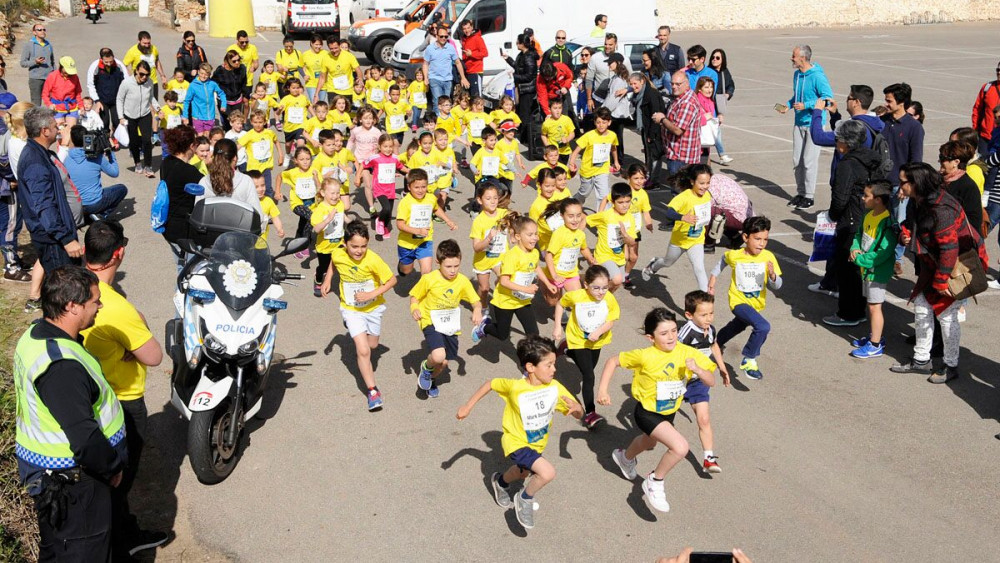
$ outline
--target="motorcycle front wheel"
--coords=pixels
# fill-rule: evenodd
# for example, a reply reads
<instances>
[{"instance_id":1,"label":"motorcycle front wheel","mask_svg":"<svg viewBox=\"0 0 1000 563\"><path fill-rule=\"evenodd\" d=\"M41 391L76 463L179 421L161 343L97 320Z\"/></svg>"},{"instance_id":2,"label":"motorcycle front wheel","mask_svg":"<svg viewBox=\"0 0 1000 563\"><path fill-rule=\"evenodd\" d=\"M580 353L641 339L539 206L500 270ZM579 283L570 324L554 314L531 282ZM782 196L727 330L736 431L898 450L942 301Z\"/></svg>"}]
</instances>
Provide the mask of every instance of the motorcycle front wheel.
<instances>
[{"instance_id":1,"label":"motorcycle front wheel","mask_svg":"<svg viewBox=\"0 0 1000 563\"><path fill-rule=\"evenodd\" d=\"M194 412L191 417L188 433L188 450L191 466L199 481L205 484L217 484L226 479L236 467L241 453L241 447L244 437L242 428L238 431L236 443L231 446L225 445L225 435L233 414L231 410L231 402L227 400L211 411Z\"/></svg>"}]
</instances>

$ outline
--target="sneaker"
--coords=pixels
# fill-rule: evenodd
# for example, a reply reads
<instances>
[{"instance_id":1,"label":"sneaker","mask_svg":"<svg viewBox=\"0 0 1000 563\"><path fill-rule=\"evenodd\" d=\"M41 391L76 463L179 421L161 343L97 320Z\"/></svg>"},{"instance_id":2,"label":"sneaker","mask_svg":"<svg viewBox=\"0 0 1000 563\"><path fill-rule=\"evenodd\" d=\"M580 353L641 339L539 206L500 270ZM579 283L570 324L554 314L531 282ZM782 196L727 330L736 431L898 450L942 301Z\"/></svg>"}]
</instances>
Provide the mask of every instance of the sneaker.
<instances>
[{"instance_id":1,"label":"sneaker","mask_svg":"<svg viewBox=\"0 0 1000 563\"><path fill-rule=\"evenodd\" d=\"M514 503L510 495L510 491L499 484L499 479L501 475L496 471L491 477L491 481L495 500L498 505L504 509L508 509L514 506Z\"/></svg>"},{"instance_id":2,"label":"sneaker","mask_svg":"<svg viewBox=\"0 0 1000 563\"><path fill-rule=\"evenodd\" d=\"M663 222L658 225L657 229L662 232L671 231L672 227L671 223Z\"/></svg>"},{"instance_id":3,"label":"sneaker","mask_svg":"<svg viewBox=\"0 0 1000 563\"><path fill-rule=\"evenodd\" d=\"M381 409L383 406L383 399L381 394L378 389L370 389L367 396L368 408L369 411L373 411Z\"/></svg>"},{"instance_id":4,"label":"sneaker","mask_svg":"<svg viewBox=\"0 0 1000 563\"><path fill-rule=\"evenodd\" d=\"M128 552L130 556L142 551L155 548L164 544L168 541L170 537L168 533L160 531L140 530L134 535L128 539L130 546Z\"/></svg>"},{"instance_id":5,"label":"sneaker","mask_svg":"<svg viewBox=\"0 0 1000 563\"><path fill-rule=\"evenodd\" d=\"M459 167L463 169L467 169L469 168L469 164L467 160L465 159L464 159L459 163Z\"/></svg>"},{"instance_id":6,"label":"sneaker","mask_svg":"<svg viewBox=\"0 0 1000 563\"><path fill-rule=\"evenodd\" d=\"M852 340L851 346L855 348L859 348L865 346L870 340L870 335L866 336L856 339Z\"/></svg>"},{"instance_id":7,"label":"sneaker","mask_svg":"<svg viewBox=\"0 0 1000 563\"><path fill-rule=\"evenodd\" d=\"M857 326L861 324L866 319L858 319L852 320L844 319L836 315L831 315L825 317L822 319L823 323L832 326Z\"/></svg>"},{"instance_id":8,"label":"sneaker","mask_svg":"<svg viewBox=\"0 0 1000 563\"><path fill-rule=\"evenodd\" d=\"M920 361L911 358L905 362L895 364L890 367L890 371L894 373L907 374L911 373L925 375L931 375L933 371L933 367L930 360Z\"/></svg>"},{"instance_id":9,"label":"sneaker","mask_svg":"<svg viewBox=\"0 0 1000 563\"><path fill-rule=\"evenodd\" d=\"M803 198L804 197L800 195L796 195L790 200L786 203L786 206L794 207L798 206L801 202Z\"/></svg>"},{"instance_id":10,"label":"sneaker","mask_svg":"<svg viewBox=\"0 0 1000 563\"><path fill-rule=\"evenodd\" d=\"M627 290L631 290L635 289L635 286L631 279L629 275L625 275L623 283L623 288Z\"/></svg>"},{"instance_id":11,"label":"sneaker","mask_svg":"<svg viewBox=\"0 0 1000 563\"><path fill-rule=\"evenodd\" d=\"M32 313L41 310L42 305L40 299L27 299L25 303L24 310L25 313Z\"/></svg>"},{"instance_id":12,"label":"sneaker","mask_svg":"<svg viewBox=\"0 0 1000 563\"><path fill-rule=\"evenodd\" d=\"M669 512L670 508L665 496L664 484L662 480L657 481L653 479L653 473L650 473L645 479L642 484L642 488L645 497L650 506L654 509L661 512Z\"/></svg>"},{"instance_id":13,"label":"sneaker","mask_svg":"<svg viewBox=\"0 0 1000 563\"><path fill-rule=\"evenodd\" d=\"M420 370L417 381L418 389L425 391L429 391L433 384L432 376L433 374L432 370L428 369L425 362L421 362Z\"/></svg>"},{"instance_id":14,"label":"sneaker","mask_svg":"<svg viewBox=\"0 0 1000 563\"><path fill-rule=\"evenodd\" d=\"M703 250L705 254L715 254L716 252L716 244L705 244Z\"/></svg>"},{"instance_id":15,"label":"sneaker","mask_svg":"<svg viewBox=\"0 0 1000 563\"><path fill-rule=\"evenodd\" d=\"M136 164L134 167L134 172L139 175L143 175L145 172L143 166Z\"/></svg>"},{"instance_id":16,"label":"sneaker","mask_svg":"<svg viewBox=\"0 0 1000 563\"><path fill-rule=\"evenodd\" d=\"M743 358L739 367L748 378L755 380L759 380L763 378L763 375L758 366L756 359Z\"/></svg>"},{"instance_id":17,"label":"sneaker","mask_svg":"<svg viewBox=\"0 0 1000 563\"><path fill-rule=\"evenodd\" d=\"M619 448L612 451L612 459L619 468L622 474L626 479L631 481L636 479L638 475L636 471L637 460L628 460L623 449Z\"/></svg>"},{"instance_id":18,"label":"sneaker","mask_svg":"<svg viewBox=\"0 0 1000 563\"><path fill-rule=\"evenodd\" d=\"M434 222L439 223L443 223L444 221L442 218L436 215L434 215L432 219Z\"/></svg>"},{"instance_id":19,"label":"sneaker","mask_svg":"<svg viewBox=\"0 0 1000 563\"><path fill-rule=\"evenodd\" d=\"M568 349L568 344L566 340L562 339L557 345L557 356L566 356Z\"/></svg>"},{"instance_id":20,"label":"sneaker","mask_svg":"<svg viewBox=\"0 0 1000 563\"><path fill-rule=\"evenodd\" d=\"M814 200L810 198L803 197L798 204L793 207L799 210L808 210L814 206Z\"/></svg>"},{"instance_id":21,"label":"sneaker","mask_svg":"<svg viewBox=\"0 0 1000 563\"><path fill-rule=\"evenodd\" d=\"M439 389L436 385L432 385L430 389L426 391L429 398L438 398L440 393Z\"/></svg>"},{"instance_id":22,"label":"sneaker","mask_svg":"<svg viewBox=\"0 0 1000 563\"><path fill-rule=\"evenodd\" d=\"M293 255L296 259L303 260L309 257L309 251L307 250L304 250L297 252Z\"/></svg>"},{"instance_id":23,"label":"sneaker","mask_svg":"<svg viewBox=\"0 0 1000 563\"><path fill-rule=\"evenodd\" d=\"M383 236L385 235L385 226L382 220L377 218L375 221L375 231L376 235Z\"/></svg>"},{"instance_id":24,"label":"sneaker","mask_svg":"<svg viewBox=\"0 0 1000 563\"><path fill-rule=\"evenodd\" d=\"M816 282L807 286L807 289L812 292L818 293L829 296L835 298L839 298L839 292L822 287L821 282Z\"/></svg>"},{"instance_id":25,"label":"sneaker","mask_svg":"<svg viewBox=\"0 0 1000 563\"><path fill-rule=\"evenodd\" d=\"M733 157L723 154L720 158L720 163L724 165L726 165L730 163L734 160Z\"/></svg>"},{"instance_id":26,"label":"sneaker","mask_svg":"<svg viewBox=\"0 0 1000 563\"><path fill-rule=\"evenodd\" d=\"M318 284L314 283L314 296L318 298L322 298L321 284Z\"/></svg>"},{"instance_id":27,"label":"sneaker","mask_svg":"<svg viewBox=\"0 0 1000 563\"><path fill-rule=\"evenodd\" d=\"M943 366L944 370L938 369L934 370L933 374L928 377L928 382L936 384L943 384L958 377L958 370L957 366Z\"/></svg>"},{"instance_id":28,"label":"sneaker","mask_svg":"<svg viewBox=\"0 0 1000 563\"><path fill-rule=\"evenodd\" d=\"M657 262L658 258L653 258L647 265L647 266L643 268L641 272L641 276L644 282L650 282L655 272L653 268L654 264Z\"/></svg>"},{"instance_id":29,"label":"sneaker","mask_svg":"<svg viewBox=\"0 0 1000 563\"><path fill-rule=\"evenodd\" d=\"M605 421L604 417L603 417L595 412L590 412L585 415L582 420L583 425L589 430L593 430L597 425Z\"/></svg>"},{"instance_id":30,"label":"sneaker","mask_svg":"<svg viewBox=\"0 0 1000 563\"><path fill-rule=\"evenodd\" d=\"M991 280L989 281L988 281L987 285L989 289L1000 289L1000 281L996 280Z\"/></svg>"},{"instance_id":31,"label":"sneaker","mask_svg":"<svg viewBox=\"0 0 1000 563\"><path fill-rule=\"evenodd\" d=\"M4 272L3 279L8 281L21 282L30 282L32 278L30 270L18 268L11 270L7 270Z\"/></svg>"},{"instance_id":32,"label":"sneaker","mask_svg":"<svg viewBox=\"0 0 1000 563\"><path fill-rule=\"evenodd\" d=\"M703 468L707 473L716 474L721 473L721 468L718 462L718 457L713 455L714 456L708 456L704 459L703 464Z\"/></svg>"},{"instance_id":33,"label":"sneaker","mask_svg":"<svg viewBox=\"0 0 1000 563\"><path fill-rule=\"evenodd\" d=\"M524 499L522 495L525 489L523 488L514 496L514 506L517 519L525 529L532 529L534 526L534 513L538 508L538 504L532 499Z\"/></svg>"},{"instance_id":34,"label":"sneaker","mask_svg":"<svg viewBox=\"0 0 1000 563\"><path fill-rule=\"evenodd\" d=\"M873 343L870 341L866 341L865 344L851 351L850 355L855 358L864 359L878 357L882 356L884 353L884 343Z\"/></svg>"},{"instance_id":35,"label":"sneaker","mask_svg":"<svg viewBox=\"0 0 1000 563\"><path fill-rule=\"evenodd\" d=\"M473 329L472 334L472 338L473 344L478 344L485 336L485 329L489 321L490 320L488 316L484 315L481 322Z\"/></svg>"}]
</instances>

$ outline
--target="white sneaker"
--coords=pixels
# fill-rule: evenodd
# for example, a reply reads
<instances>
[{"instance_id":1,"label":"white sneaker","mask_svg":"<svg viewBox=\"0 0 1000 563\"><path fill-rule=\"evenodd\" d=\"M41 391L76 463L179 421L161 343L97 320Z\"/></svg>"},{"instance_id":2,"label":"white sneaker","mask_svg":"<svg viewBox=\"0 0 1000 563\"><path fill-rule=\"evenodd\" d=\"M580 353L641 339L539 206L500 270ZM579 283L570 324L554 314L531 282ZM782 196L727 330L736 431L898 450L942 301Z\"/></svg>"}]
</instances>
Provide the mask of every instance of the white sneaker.
<instances>
[{"instance_id":1,"label":"white sneaker","mask_svg":"<svg viewBox=\"0 0 1000 563\"><path fill-rule=\"evenodd\" d=\"M992 289L996 289L1000 290L1000 281L996 280L992 280L988 281L988 288Z\"/></svg>"},{"instance_id":2,"label":"white sneaker","mask_svg":"<svg viewBox=\"0 0 1000 563\"><path fill-rule=\"evenodd\" d=\"M818 293L832 297L839 298L839 292L826 289L821 287L821 282L817 282L808 285L807 289L812 292Z\"/></svg>"},{"instance_id":3,"label":"white sneaker","mask_svg":"<svg viewBox=\"0 0 1000 563\"><path fill-rule=\"evenodd\" d=\"M637 460L628 460L623 449L619 448L612 451L612 456L613 460L619 468L625 478L631 481L637 478L636 465L637 467Z\"/></svg>"},{"instance_id":4,"label":"white sneaker","mask_svg":"<svg viewBox=\"0 0 1000 563\"><path fill-rule=\"evenodd\" d=\"M726 155L721 155L720 160L721 164L727 164L731 163L734 160L732 156Z\"/></svg>"},{"instance_id":5,"label":"white sneaker","mask_svg":"<svg viewBox=\"0 0 1000 563\"><path fill-rule=\"evenodd\" d=\"M663 481L657 481L653 480L653 473L650 473L644 480L642 484L642 489L649 505L656 510L662 512L669 512L670 508L665 496L664 485Z\"/></svg>"},{"instance_id":6,"label":"white sneaker","mask_svg":"<svg viewBox=\"0 0 1000 563\"><path fill-rule=\"evenodd\" d=\"M658 258L653 258L641 271L641 276L644 282L649 282L652 278L655 273L653 267L657 262Z\"/></svg>"}]
</instances>

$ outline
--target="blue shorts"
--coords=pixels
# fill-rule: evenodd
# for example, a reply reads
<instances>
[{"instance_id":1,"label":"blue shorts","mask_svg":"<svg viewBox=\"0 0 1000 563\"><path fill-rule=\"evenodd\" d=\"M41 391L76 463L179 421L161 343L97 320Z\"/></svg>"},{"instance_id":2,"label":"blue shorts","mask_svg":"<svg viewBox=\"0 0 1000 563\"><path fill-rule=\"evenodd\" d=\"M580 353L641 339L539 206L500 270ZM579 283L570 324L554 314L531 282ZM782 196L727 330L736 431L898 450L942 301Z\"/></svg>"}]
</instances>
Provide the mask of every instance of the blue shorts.
<instances>
[{"instance_id":1,"label":"blue shorts","mask_svg":"<svg viewBox=\"0 0 1000 563\"><path fill-rule=\"evenodd\" d=\"M63 119L68 118L79 119L79 110L74 110L68 111L55 109L53 110L56 119Z\"/></svg>"},{"instance_id":2,"label":"blue shorts","mask_svg":"<svg viewBox=\"0 0 1000 563\"><path fill-rule=\"evenodd\" d=\"M694 379L687 386L684 397L684 401L692 405L701 402L709 402L709 387L703 383L700 379Z\"/></svg>"},{"instance_id":3,"label":"blue shorts","mask_svg":"<svg viewBox=\"0 0 1000 563\"><path fill-rule=\"evenodd\" d=\"M458 360L458 335L444 335L437 331L433 325L429 325L422 330L429 350L444 348L446 352L446 360Z\"/></svg>"},{"instance_id":4,"label":"blue shorts","mask_svg":"<svg viewBox=\"0 0 1000 563\"><path fill-rule=\"evenodd\" d=\"M400 264L405 265L409 265L416 261L426 258L433 258L433 241L425 241L415 248L411 250L397 245L398 259Z\"/></svg>"},{"instance_id":5,"label":"blue shorts","mask_svg":"<svg viewBox=\"0 0 1000 563\"><path fill-rule=\"evenodd\" d=\"M536 451L528 447L523 447L510 454L508 457L515 465L522 469L530 472L533 463L542 457L542 455Z\"/></svg>"}]
</instances>

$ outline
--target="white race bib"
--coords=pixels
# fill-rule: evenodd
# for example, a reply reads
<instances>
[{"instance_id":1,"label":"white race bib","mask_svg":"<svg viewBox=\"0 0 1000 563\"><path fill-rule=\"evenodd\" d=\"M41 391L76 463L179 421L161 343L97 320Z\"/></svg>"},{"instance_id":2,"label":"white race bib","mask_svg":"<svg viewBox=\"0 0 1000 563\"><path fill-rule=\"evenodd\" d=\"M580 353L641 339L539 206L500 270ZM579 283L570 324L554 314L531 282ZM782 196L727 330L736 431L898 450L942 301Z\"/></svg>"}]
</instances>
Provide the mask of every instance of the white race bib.
<instances>
[{"instance_id":1,"label":"white race bib","mask_svg":"<svg viewBox=\"0 0 1000 563\"><path fill-rule=\"evenodd\" d=\"M620 225L624 225L624 223L619 224L608 224L606 231L606 241L609 247L617 254L624 245L622 234L620 230ZM625 225L626 229L627 225Z\"/></svg>"},{"instance_id":2,"label":"white race bib","mask_svg":"<svg viewBox=\"0 0 1000 563\"><path fill-rule=\"evenodd\" d=\"M166 118L166 129L172 129L182 124L182 117L179 115L167 115Z\"/></svg>"},{"instance_id":3,"label":"white race bib","mask_svg":"<svg viewBox=\"0 0 1000 563\"><path fill-rule=\"evenodd\" d=\"M559 399L557 387L547 388L524 392L518 396L518 405L525 434L528 443L538 442L547 436L555 408Z\"/></svg>"},{"instance_id":4,"label":"white race bib","mask_svg":"<svg viewBox=\"0 0 1000 563\"><path fill-rule=\"evenodd\" d=\"M707 202L705 203L694 206L693 211L696 217L695 229L703 228L711 222L711 202Z\"/></svg>"},{"instance_id":5,"label":"white race bib","mask_svg":"<svg viewBox=\"0 0 1000 563\"><path fill-rule=\"evenodd\" d=\"M351 85L349 77L346 75L341 75L333 77L333 89L336 91L344 91L350 88Z\"/></svg>"},{"instance_id":6,"label":"white race bib","mask_svg":"<svg viewBox=\"0 0 1000 563\"><path fill-rule=\"evenodd\" d=\"M535 282L536 274L533 270L530 272L516 272L512 277L512 283L523 286L530 286ZM534 295L517 291L513 291L512 294L516 299L523 300L531 300Z\"/></svg>"},{"instance_id":7,"label":"white race bib","mask_svg":"<svg viewBox=\"0 0 1000 563\"><path fill-rule=\"evenodd\" d=\"M595 331L603 325L607 320L609 312L607 301L602 301L598 302L583 302L579 303L574 306L574 314L578 325L583 332L587 335Z\"/></svg>"},{"instance_id":8,"label":"white race bib","mask_svg":"<svg viewBox=\"0 0 1000 563\"><path fill-rule=\"evenodd\" d=\"M500 170L500 165L501 161L500 157L494 156L487 156L482 159L481 165L482 163L481 175L484 176L493 177L497 176Z\"/></svg>"},{"instance_id":9,"label":"white race bib","mask_svg":"<svg viewBox=\"0 0 1000 563\"><path fill-rule=\"evenodd\" d=\"M469 123L469 127L470 137L477 138L481 137L482 132L485 127L485 120L481 119L472 119Z\"/></svg>"},{"instance_id":10,"label":"white race bib","mask_svg":"<svg viewBox=\"0 0 1000 563\"><path fill-rule=\"evenodd\" d=\"M513 164L515 160L515 151L510 151L505 153L505 157L507 158L508 163L503 166L505 171L510 171Z\"/></svg>"},{"instance_id":11,"label":"white race bib","mask_svg":"<svg viewBox=\"0 0 1000 563\"><path fill-rule=\"evenodd\" d=\"M600 166L609 161L610 156L611 144L606 143L592 145L592 164L595 166Z\"/></svg>"},{"instance_id":12,"label":"white race bib","mask_svg":"<svg viewBox=\"0 0 1000 563\"><path fill-rule=\"evenodd\" d=\"M374 280L370 279L363 282L342 282L342 298L346 304L353 307L362 308L372 303L374 299L363 301L357 301L354 296L360 292L372 292L375 288L375 284Z\"/></svg>"},{"instance_id":13,"label":"white race bib","mask_svg":"<svg viewBox=\"0 0 1000 563\"><path fill-rule=\"evenodd\" d=\"M633 218L635 226L637 232L640 231L644 223L643 220L643 214L644 213L640 212L633 213Z\"/></svg>"},{"instance_id":14,"label":"white race bib","mask_svg":"<svg viewBox=\"0 0 1000 563\"><path fill-rule=\"evenodd\" d=\"M425 92L420 91L413 91L412 94L412 100L414 105L422 106L426 104L427 101Z\"/></svg>"},{"instance_id":15,"label":"white race bib","mask_svg":"<svg viewBox=\"0 0 1000 563\"><path fill-rule=\"evenodd\" d=\"M564 219L560 213L555 213L555 214L545 219L545 221L549 228L553 232L560 227L564 226Z\"/></svg>"},{"instance_id":16,"label":"white race bib","mask_svg":"<svg viewBox=\"0 0 1000 563\"><path fill-rule=\"evenodd\" d=\"M267 112L268 108L268 104L267 100L261 99L262 100L257 100L256 104L256 108L260 111L265 112Z\"/></svg>"},{"instance_id":17,"label":"white race bib","mask_svg":"<svg viewBox=\"0 0 1000 563\"><path fill-rule=\"evenodd\" d=\"M397 114L389 116L389 125L390 129L394 130L400 130L405 129L406 122L405 118L405 114Z\"/></svg>"},{"instance_id":18,"label":"white race bib","mask_svg":"<svg viewBox=\"0 0 1000 563\"><path fill-rule=\"evenodd\" d=\"M335 218L324 228L324 237L326 240L335 242L343 239L344 233L344 213L336 212Z\"/></svg>"},{"instance_id":19,"label":"white race bib","mask_svg":"<svg viewBox=\"0 0 1000 563\"><path fill-rule=\"evenodd\" d=\"M272 95L277 93L277 82L273 81L266 83L266 92L268 95Z\"/></svg>"},{"instance_id":20,"label":"white race bib","mask_svg":"<svg viewBox=\"0 0 1000 563\"><path fill-rule=\"evenodd\" d=\"M384 89L376 88L371 90L369 97L370 101L375 103L379 103L383 101L385 94Z\"/></svg>"},{"instance_id":21,"label":"white race bib","mask_svg":"<svg viewBox=\"0 0 1000 563\"><path fill-rule=\"evenodd\" d=\"M756 262L740 262L735 265L735 281L737 289L741 292L746 293L756 293L761 291L764 287L766 275L766 263Z\"/></svg>"},{"instance_id":22,"label":"white race bib","mask_svg":"<svg viewBox=\"0 0 1000 563\"><path fill-rule=\"evenodd\" d=\"M436 331L444 335L449 336L454 335L459 332L461 328L460 317L460 307L443 310L431 310L430 315L433 325Z\"/></svg>"},{"instance_id":23,"label":"white race bib","mask_svg":"<svg viewBox=\"0 0 1000 563\"><path fill-rule=\"evenodd\" d=\"M392 163L379 163L376 167L376 179L379 184L395 184L396 165Z\"/></svg>"},{"instance_id":24,"label":"white race bib","mask_svg":"<svg viewBox=\"0 0 1000 563\"><path fill-rule=\"evenodd\" d=\"M335 179L343 183L347 181L347 175L341 168L332 166L326 166L321 169L321 176L326 179L327 177Z\"/></svg>"},{"instance_id":25,"label":"white race bib","mask_svg":"<svg viewBox=\"0 0 1000 563\"><path fill-rule=\"evenodd\" d=\"M178 104L179 104L183 103L186 98L187 89L185 88L183 89L180 88L172 90L176 93L178 97Z\"/></svg>"},{"instance_id":26,"label":"white race bib","mask_svg":"<svg viewBox=\"0 0 1000 563\"><path fill-rule=\"evenodd\" d=\"M287 114L288 121L293 124L302 124L304 121L305 112L305 108L300 106L293 107L289 107Z\"/></svg>"},{"instance_id":27,"label":"white race bib","mask_svg":"<svg viewBox=\"0 0 1000 563\"><path fill-rule=\"evenodd\" d=\"M656 384L656 408L657 412L665 412L673 409L683 397L686 390L686 381L658 381Z\"/></svg>"},{"instance_id":28,"label":"white race bib","mask_svg":"<svg viewBox=\"0 0 1000 563\"><path fill-rule=\"evenodd\" d=\"M502 232L496 231L496 229L491 229L496 232L496 233L489 245L486 252L488 258L496 258L502 255L507 249L507 235Z\"/></svg>"},{"instance_id":29,"label":"white race bib","mask_svg":"<svg viewBox=\"0 0 1000 563\"><path fill-rule=\"evenodd\" d=\"M408 226L420 229L429 228L432 220L433 206L430 204L415 204L411 206L411 211Z\"/></svg>"},{"instance_id":30,"label":"white race bib","mask_svg":"<svg viewBox=\"0 0 1000 563\"><path fill-rule=\"evenodd\" d=\"M556 265L556 270L559 271L566 272L574 270L578 268L578 264L580 253L580 247L568 247L562 249L560 252L558 261Z\"/></svg>"},{"instance_id":31,"label":"white race bib","mask_svg":"<svg viewBox=\"0 0 1000 563\"><path fill-rule=\"evenodd\" d=\"M334 130L340 131L341 133L346 135L348 130L348 125L344 123L334 123L331 128Z\"/></svg>"},{"instance_id":32,"label":"white race bib","mask_svg":"<svg viewBox=\"0 0 1000 563\"><path fill-rule=\"evenodd\" d=\"M318 126L313 129L313 130L310 136L312 140L318 143L319 141L319 135L322 129L322 126Z\"/></svg>"},{"instance_id":33,"label":"white race bib","mask_svg":"<svg viewBox=\"0 0 1000 563\"><path fill-rule=\"evenodd\" d=\"M272 149L272 143L267 140L261 140L251 144L251 150L254 157L258 162L265 162L271 159Z\"/></svg>"},{"instance_id":34,"label":"white race bib","mask_svg":"<svg viewBox=\"0 0 1000 563\"><path fill-rule=\"evenodd\" d=\"M874 242L874 238L867 233L862 233L861 248L862 252L868 252L871 248Z\"/></svg>"},{"instance_id":35,"label":"white race bib","mask_svg":"<svg viewBox=\"0 0 1000 563\"><path fill-rule=\"evenodd\" d=\"M302 200L314 198L316 193L316 186L313 178L311 177L303 177L296 179L295 184L296 195Z\"/></svg>"},{"instance_id":36,"label":"white race bib","mask_svg":"<svg viewBox=\"0 0 1000 563\"><path fill-rule=\"evenodd\" d=\"M156 57L152 54L140 54L140 60L145 61L150 67L151 71L155 69Z\"/></svg>"}]
</instances>

